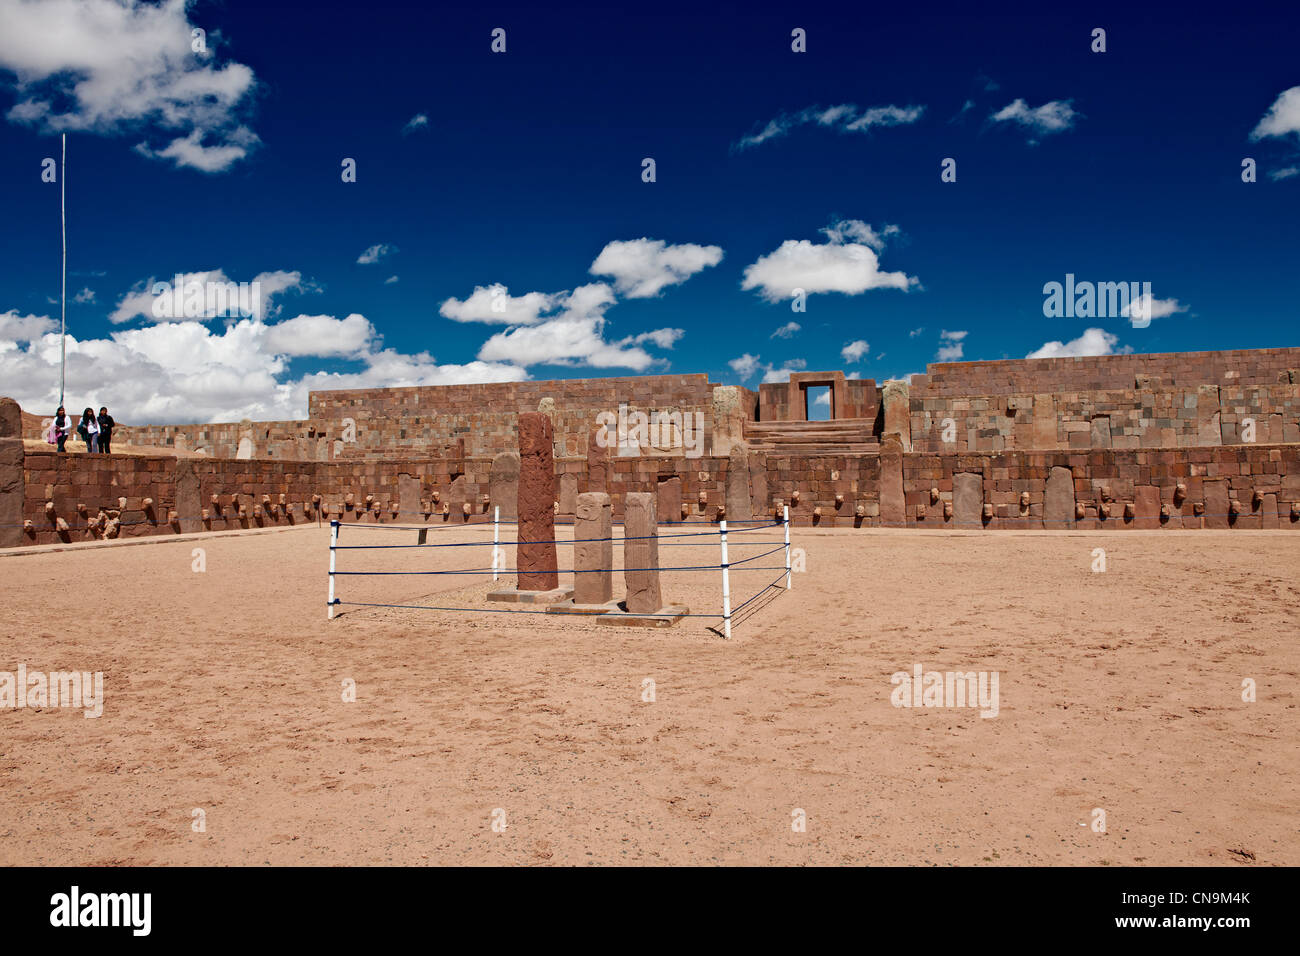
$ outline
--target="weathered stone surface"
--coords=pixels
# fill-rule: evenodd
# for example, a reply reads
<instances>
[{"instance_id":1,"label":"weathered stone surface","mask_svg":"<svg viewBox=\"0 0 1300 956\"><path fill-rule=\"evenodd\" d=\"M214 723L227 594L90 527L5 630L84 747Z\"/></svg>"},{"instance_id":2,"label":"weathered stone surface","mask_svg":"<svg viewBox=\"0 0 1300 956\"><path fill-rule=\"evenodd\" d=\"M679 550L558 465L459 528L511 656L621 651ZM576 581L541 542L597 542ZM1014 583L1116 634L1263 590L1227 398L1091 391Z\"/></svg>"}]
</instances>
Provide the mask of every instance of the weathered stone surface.
<instances>
[{"instance_id":1,"label":"weathered stone surface","mask_svg":"<svg viewBox=\"0 0 1300 956\"><path fill-rule=\"evenodd\" d=\"M766 456L751 450L749 454L750 487L752 512L754 516L760 516L769 511L770 501L768 496L767 465Z\"/></svg>"},{"instance_id":2,"label":"weathered stone surface","mask_svg":"<svg viewBox=\"0 0 1300 956\"><path fill-rule=\"evenodd\" d=\"M607 491L608 472L611 454L610 447L617 439L606 426L599 426L592 431L588 441L587 456L588 491Z\"/></svg>"},{"instance_id":3,"label":"weathered stone surface","mask_svg":"<svg viewBox=\"0 0 1300 956\"><path fill-rule=\"evenodd\" d=\"M682 520L682 484L680 476L661 476L656 487L657 499L657 516L665 522L677 522Z\"/></svg>"},{"instance_id":4,"label":"weathered stone surface","mask_svg":"<svg viewBox=\"0 0 1300 956\"><path fill-rule=\"evenodd\" d=\"M23 439L21 409L16 401L7 397L0 397L0 438L12 438Z\"/></svg>"},{"instance_id":5,"label":"weathered stone surface","mask_svg":"<svg viewBox=\"0 0 1300 956\"><path fill-rule=\"evenodd\" d=\"M910 389L908 384L900 381L889 381L882 387L882 403L884 410L884 421L882 437L896 435L904 452L910 452L912 447L910 417Z\"/></svg>"},{"instance_id":6,"label":"weathered stone surface","mask_svg":"<svg viewBox=\"0 0 1300 956\"><path fill-rule=\"evenodd\" d=\"M1198 445L1221 445L1222 439L1219 387L1212 385L1201 385L1197 387L1196 405L1198 429Z\"/></svg>"},{"instance_id":7,"label":"weathered stone surface","mask_svg":"<svg viewBox=\"0 0 1300 956\"><path fill-rule=\"evenodd\" d=\"M1203 482L1204 502L1204 527L1208 529L1225 529L1230 527L1229 518L1229 506L1228 483L1223 480L1208 480Z\"/></svg>"},{"instance_id":8,"label":"weathered stone surface","mask_svg":"<svg viewBox=\"0 0 1300 956\"><path fill-rule=\"evenodd\" d=\"M178 517L180 532L196 532L204 530L201 517L200 481L195 469L195 465L193 459L179 458L176 465L175 511Z\"/></svg>"},{"instance_id":9,"label":"weathered stone surface","mask_svg":"<svg viewBox=\"0 0 1300 956\"><path fill-rule=\"evenodd\" d=\"M726 478L725 505L727 519L731 521L750 521L753 517L748 446L743 442L733 442L730 452Z\"/></svg>"},{"instance_id":10,"label":"weathered stone surface","mask_svg":"<svg viewBox=\"0 0 1300 956\"><path fill-rule=\"evenodd\" d=\"M1091 420L1090 444L1091 448L1112 448L1112 438L1111 425L1109 416L1097 416Z\"/></svg>"},{"instance_id":11,"label":"weathered stone surface","mask_svg":"<svg viewBox=\"0 0 1300 956\"><path fill-rule=\"evenodd\" d=\"M1260 508L1261 518L1261 527L1265 529L1275 529L1280 527L1280 520L1278 508L1277 495L1272 493L1262 495Z\"/></svg>"},{"instance_id":12,"label":"weathered stone surface","mask_svg":"<svg viewBox=\"0 0 1300 956\"><path fill-rule=\"evenodd\" d=\"M421 480L417 477L405 473L398 476L398 506L400 518L405 521L423 521L423 514L421 502Z\"/></svg>"},{"instance_id":13,"label":"weathered stone surface","mask_svg":"<svg viewBox=\"0 0 1300 956\"><path fill-rule=\"evenodd\" d=\"M881 524L886 527L901 527L906 525L905 499L903 469L903 453L900 438L895 434L887 434L881 444L880 461L880 487L879 496Z\"/></svg>"},{"instance_id":14,"label":"weathered stone surface","mask_svg":"<svg viewBox=\"0 0 1300 956\"><path fill-rule=\"evenodd\" d=\"M559 489L558 494L558 513L567 516L576 514L578 491L578 484L577 475L570 473L563 473L558 478Z\"/></svg>"},{"instance_id":15,"label":"weathered stone surface","mask_svg":"<svg viewBox=\"0 0 1300 956\"><path fill-rule=\"evenodd\" d=\"M612 508L609 496L605 493L589 492L577 495L574 528L574 602L578 604L598 604L613 601L613 569Z\"/></svg>"},{"instance_id":16,"label":"weathered stone surface","mask_svg":"<svg viewBox=\"0 0 1300 956\"><path fill-rule=\"evenodd\" d=\"M1058 466L1051 469L1046 485L1044 503L1043 524L1046 529L1073 529L1076 524L1075 494L1073 477L1070 468Z\"/></svg>"},{"instance_id":17,"label":"weathered stone surface","mask_svg":"<svg viewBox=\"0 0 1300 956\"><path fill-rule=\"evenodd\" d=\"M1057 422L1054 399L1050 393L1041 393L1034 396L1032 414L1032 441L1034 449L1052 449L1058 447Z\"/></svg>"},{"instance_id":18,"label":"weathered stone surface","mask_svg":"<svg viewBox=\"0 0 1300 956\"><path fill-rule=\"evenodd\" d=\"M657 520L655 496L648 493L634 492L627 495L625 503L624 526L624 558L627 612L635 614L656 613L663 605L660 587L657 533Z\"/></svg>"},{"instance_id":19,"label":"weathered stone surface","mask_svg":"<svg viewBox=\"0 0 1300 956\"><path fill-rule=\"evenodd\" d=\"M953 524L959 529L969 530L981 528L983 524L982 516L983 510L983 475L976 473L958 473L953 475Z\"/></svg>"},{"instance_id":20,"label":"weathered stone surface","mask_svg":"<svg viewBox=\"0 0 1300 956\"><path fill-rule=\"evenodd\" d=\"M729 455L733 444L743 439L745 421L749 416L746 411L743 390L734 386L716 386L712 393L713 419L712 442L712 454L716 457L724 457Z\"/></svg>"},{"instance_id":21,"label":"weathered stone surface","mask_svg":"<svg viewBox=\"0 0 1300 956\"><path fill-rule=\"evenodd\" d=\"M520 458L516 452L507 451L496 455L492 461L489 473L489 494L491 505L500 508L500 516L502 520L517 518L520 469Z\"/></svg>"},{"instance_id":22,"label":"weathered stone surface","mask_svg":"<svg viewBox=\"0 0 1300 956\"><path fill-rule=\"evenodd\" d=\"M0 438L0 547L14 547L27 543L23 530L25 496L24 447L22 438Z\"/></svg>"},{"instance_id":23,"label":"weathered stone surface","mask_svg":"<svg viewBox=\"0 0 1300 956\"><path fill-rule=\"evenodd\" d=\"M558 588L558 570L554 537L554 505L556 493L553 448L553 431L550 417L541 413L521 413L518 420L520 471L518 489L518 545L517 549L518 591L548 591Z\"/></svg>"},{"instance_id":24,"label":"weathered stone surface","mask_svg":"<svg viewBox=\"0 0 1300 956\"><path fill-rule=\"evenodd\" d=\"M1132 527L1139 529L1158 529L1160 525L1160 512L1161 500L1159 487L1144 485L1135 487L1135 496L1134 519Z\"/></svg>"}]
</instances>

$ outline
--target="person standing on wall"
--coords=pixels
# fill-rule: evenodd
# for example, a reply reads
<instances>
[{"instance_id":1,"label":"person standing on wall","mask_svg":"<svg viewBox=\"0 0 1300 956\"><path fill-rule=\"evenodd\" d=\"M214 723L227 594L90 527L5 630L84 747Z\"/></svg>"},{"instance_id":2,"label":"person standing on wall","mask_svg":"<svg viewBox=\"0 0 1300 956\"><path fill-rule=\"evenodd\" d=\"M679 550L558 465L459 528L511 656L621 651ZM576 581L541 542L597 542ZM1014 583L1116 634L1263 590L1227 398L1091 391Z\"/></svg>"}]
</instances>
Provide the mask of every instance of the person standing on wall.
<instances>
[{"instance_id":1,"label":"person standing on wall","mask_svg":"<svg viewBox=\"0 0 1300 956\"><path fill-rule=\"evenodd\" d=\"M93 409L88 407L84 409L81 421L77 428L78 433L86 443L88 453L96 453L98 449L98 443L99 427Z\"/></svg>"},{"instance_id":2,"label":"person standing on wall","mask_svg":"<svg viewBox=\"0 0 1300 956\"><path fill-rule=\"evenodd\" d=\"M68 437L72 432L73 428L70 418L65 411L65 408L61 405L57 410L51 429L51 433L59 453L66 452L65 444Z\"/></svg>"},{"instance_id":3,"label":"person standing on wall","mask_svg":"<svg viewBox=\"0 0 1300 956\"><path fill-rule=\"evenodd\" d=\"M98 417L99 433L99 451L105 454L111 454L111 443L112 431L115 426L115 421L108 413L107 407L101 407Z\"/></svg>"}]
</instances>

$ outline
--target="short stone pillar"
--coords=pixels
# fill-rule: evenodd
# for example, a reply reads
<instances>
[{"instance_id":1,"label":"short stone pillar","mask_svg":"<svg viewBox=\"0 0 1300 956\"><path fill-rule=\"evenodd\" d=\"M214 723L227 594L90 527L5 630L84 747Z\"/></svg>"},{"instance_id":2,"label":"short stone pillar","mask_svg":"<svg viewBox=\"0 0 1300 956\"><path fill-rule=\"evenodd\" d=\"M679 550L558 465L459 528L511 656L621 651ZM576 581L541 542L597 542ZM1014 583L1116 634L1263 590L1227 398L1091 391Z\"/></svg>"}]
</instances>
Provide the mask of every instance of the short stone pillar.
<instances>
[{"instance_id":1,"label":"short stone pillar","mask_svg":"<svg viewBox=\"0 0 1300 956\"><path fill-rule=\"evenodd\" d=\"M624 522L624 557L627 612L635 614L653 614L659 612L662 605L658 552L656 503L654 494L637 492L626 495Z\"/></svg>"},{"instance_id":2,"label":"short stone pillar","mask_svg":"<svg viewBox=\"0 0 1300 956\"><path fill-rule=\"evenodd\" d=\"M518 501L520 470L520 456L514 452L503 452L493 457L489 474L489 489L490 505L500 508L500 518L514 520L518 514Z\"/></svg>"},{"instance_id":3,"label":"short stone pillar","mask_svg":"<svg viewBox=\"0 0 1300 956\"><path fill-rule=\"evenodd\" d=\"M613 601L613 569L612 508L608 494L600 492L587 492L577 496L574 530L574 603L588 605L606 604Z\"/></svg>"},{"instance_id":4,"label":"short stone pillar","mask_svg":"<svg viewBox=\"0 0 1300 956\"><path fill-rule=\"evenodd\" d=\"M741 522L750 521L753 517L751 489L751 480L748 445L742 441L734 441L731 446L726 477L725 494L724 503L728 520Z\"/></svg>"},{"instance_id":5,"label":"short stone pillar","mask_svg":"<svg viewBox=\"0 0 1300 956\"><path fill-rule=\"evenodd\" d=\"M910 387L908 383L897 381L888 381L882 388L882 403L884 410L884 420L882 438L889 435L897 435L903 453L912 451L910 416Z\"/></svg>"}]
</instances>

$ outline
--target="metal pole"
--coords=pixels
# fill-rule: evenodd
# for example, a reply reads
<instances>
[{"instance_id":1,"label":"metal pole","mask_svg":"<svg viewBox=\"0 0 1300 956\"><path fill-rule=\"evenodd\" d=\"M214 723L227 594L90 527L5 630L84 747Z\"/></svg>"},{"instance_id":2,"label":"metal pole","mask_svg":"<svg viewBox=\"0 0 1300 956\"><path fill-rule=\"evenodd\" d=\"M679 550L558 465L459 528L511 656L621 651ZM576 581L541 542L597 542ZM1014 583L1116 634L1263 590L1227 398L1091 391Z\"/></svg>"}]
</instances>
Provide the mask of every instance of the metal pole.
<instances>
[{"instance_id":1,"label":"metal pole","mask_svg":"<svg viewBox=\"0 0 1300 956\"><path fill-rule=\"evenodd\" d=\"M339 533L340 522L336 519L331 519L331 526L329 569L328 602L328 619L333 619L335 603L335 585L336 551Z\"/></svg>"},{"instance_id":2,"label":"metal pole","mask_svg":"<svg viewBox=\"0 0 1300 956\"><path fill-rule=\"evenodd\" d=\"M722 519L720 524L721 559L722 577L722 588L724 615L724 637L729 639L731 635L731 608L729 584L729 568L726 519Z\"/></svg>"},{"instance_id":3,"label":"metal pole","mask_svg":"<svg viewBox=\"0 0 1300 956\"><path fill-rule=\"evenodd\" d=\"M792 586L789 514L788 504L783 507L783 515L785 546L786 590L790 590Z\"/></svg>"},{"instance_id":4,"label":"metal pole","mask_svg":"<svg viewBox=\"0 0 1300 956\"><path fill-rule=\"evenodd\" d=\"M62 269L61 292L62 311L61 326L61 365L59 406L63 405L65 397L66 373L66 262L67 258L66 245L66 132L62 136L62 157L59 173L61 192Z\"/></svg>"},{"instance_id":5,"label":"metal pole","mask_svg":"<svg viewBox=\"0 0 1300 956\"><path fill-rule=\"evenodd\" d=\"M493 578L494 583L498 581L500 561L498 557L500 553L499 544L499 505L494 506L494 542L492 562Z\"/></svg>"}]
</instances>

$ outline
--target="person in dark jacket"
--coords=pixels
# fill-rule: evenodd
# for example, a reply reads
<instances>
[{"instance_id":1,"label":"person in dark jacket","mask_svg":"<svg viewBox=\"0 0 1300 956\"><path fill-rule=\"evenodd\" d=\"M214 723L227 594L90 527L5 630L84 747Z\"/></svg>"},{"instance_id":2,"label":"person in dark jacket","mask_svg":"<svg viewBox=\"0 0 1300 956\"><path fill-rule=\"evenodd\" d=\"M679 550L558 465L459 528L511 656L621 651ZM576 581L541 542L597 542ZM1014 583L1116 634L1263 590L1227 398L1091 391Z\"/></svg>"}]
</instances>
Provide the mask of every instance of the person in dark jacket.
<instances>
[{"instance_id":1,"label":"person in dark jacket","mask_svg":"<svg viewBox=\"0 0 1300 956\"><path fill-rule=\"evenodd\" d=\"M98 452L98 444L99 426L92 408L88 407L83 412L82 418L77 427L77 432L85 442L87 453L92 454Z\"/></svg>"},{"instance_id":2,"label":"person in dark jacket","mask_svg":"<svg viewBox=\"0 0 1300 956\"><path fill-rule=\"evenodd\" d=\"M99 441L99 449L101 453L107 454L111 454L111 441L112 431L115 426L115 420L109 415L106 407L100 407L98 418L98 423L100 428Z\"/></svg>"},{"instance_id":3,"label":"person in dark jacket","mask_svg":"<svg viewBox=\"0 0 1300 956\"><path fill-rule=\"evenodd\" d=\"M57 448L58 452L66 452L65 444L74 427L63 406L59 406L54 419L52 431L56 439Z\"/></svg>"}]
</instances>

